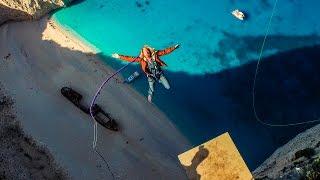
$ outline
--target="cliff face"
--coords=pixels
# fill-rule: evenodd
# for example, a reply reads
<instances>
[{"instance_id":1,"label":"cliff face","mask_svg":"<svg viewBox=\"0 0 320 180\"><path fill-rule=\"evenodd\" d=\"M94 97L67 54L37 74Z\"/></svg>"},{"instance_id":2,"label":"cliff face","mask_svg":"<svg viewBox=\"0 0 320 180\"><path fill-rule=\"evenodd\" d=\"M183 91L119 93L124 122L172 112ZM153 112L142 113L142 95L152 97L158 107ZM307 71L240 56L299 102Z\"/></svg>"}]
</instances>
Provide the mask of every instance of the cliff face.
<instances>
[{"instance_id":1,"label":"cliff face","mask_svg":"<svg viewBox=\"0 0 320 180\"><path fill-rule=\"evenodd\" d=\"M311 180L320 178L320 124L298 135L293 139L283 146L278 149L259 167L253 172L255 179L306 179Z\"/></svg>"},{"instance_id":2,"label":"cliff face","mask_svg":"<svg viewBox=\"0 0 320 180\"><path fill-rule=\"evenodd\" d=\"M41 17L49 12L53 10L64 6L68 4L71 0L0 0L0 25L8 21L17 21L28 20L37 19Z\"/></svg>"}]
</instances>

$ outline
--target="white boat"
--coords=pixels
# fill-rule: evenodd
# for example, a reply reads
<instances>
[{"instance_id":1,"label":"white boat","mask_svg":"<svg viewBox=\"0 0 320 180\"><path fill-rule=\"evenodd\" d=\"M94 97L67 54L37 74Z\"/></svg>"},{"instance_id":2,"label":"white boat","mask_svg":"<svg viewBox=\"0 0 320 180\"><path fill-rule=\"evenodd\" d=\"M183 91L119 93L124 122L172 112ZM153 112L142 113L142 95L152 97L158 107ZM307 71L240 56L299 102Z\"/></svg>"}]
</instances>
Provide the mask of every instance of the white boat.
<instances>
[{"instance_id":1,"label":"white boat","mask_svg":"<svg viewBox=\"0 0 320 180\"><path fill-rule=\"evenodd\" d=\"M242 20L244 20L245 16L244 13L237 9L233 11L232 10L232 15L234 15L237 19Z\"/></svg>"}]
</instances>

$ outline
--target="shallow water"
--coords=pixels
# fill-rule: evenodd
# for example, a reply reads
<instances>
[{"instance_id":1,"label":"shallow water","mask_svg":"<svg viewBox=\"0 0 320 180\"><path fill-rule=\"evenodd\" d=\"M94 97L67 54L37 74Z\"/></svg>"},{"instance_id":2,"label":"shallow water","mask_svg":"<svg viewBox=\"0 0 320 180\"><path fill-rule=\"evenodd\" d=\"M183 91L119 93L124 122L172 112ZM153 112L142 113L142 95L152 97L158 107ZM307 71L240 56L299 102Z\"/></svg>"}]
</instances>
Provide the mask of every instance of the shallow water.
<instances>
[{"instance_id":1,"label":"shallow water","mask_svg":"<svg viewBox=\"0 0 320 180\"><path fill-rule=\"evenodd\" d=\"M157 85L154 102L172 121L193 144L197 145L226 131L230 132L232 137L244 158L252 170L271 154L275 149L306 128L307 126L280 128L272 128L264 126L258 123L253 116L251 99L252 81L255 69L255 64L269 17L275 0L252 1L236 0L223 1L201 0L195 4L193 0L154 0L140 1L118 0L87 0L55 13L54 18L61 24L77 33L99 49L106 63L116 68L122 63L109 57L111 53L117 52L121 54L136 55L145 43L159 49L179 43L181 48L162 59L169 65L166 69L166 75L170 81L172 87L170 91L166 91L163 87ZM320 44L320 22L316 20L316 9L320 3L312 0L303 1L293 0L279 0L272 23L263 56L274 55L270 58L263 59L257 83L257 109L260 116L266 121L276 123L282 122L286 123L312 119L320 116L318 105L320 101L318 83L320 78L316 72L319 65L315 60L320 57L317 53L318 46L313 49L305 49L304 47ZM244 10L248 17L246 21L242 22L234 18L230 13L235 7ZM147 86L144 76L132 84L139 92L146 94ZM126 76L136 70L140 70L138 66L132 66L123 74Z\"/></svg>"}]
</instances>

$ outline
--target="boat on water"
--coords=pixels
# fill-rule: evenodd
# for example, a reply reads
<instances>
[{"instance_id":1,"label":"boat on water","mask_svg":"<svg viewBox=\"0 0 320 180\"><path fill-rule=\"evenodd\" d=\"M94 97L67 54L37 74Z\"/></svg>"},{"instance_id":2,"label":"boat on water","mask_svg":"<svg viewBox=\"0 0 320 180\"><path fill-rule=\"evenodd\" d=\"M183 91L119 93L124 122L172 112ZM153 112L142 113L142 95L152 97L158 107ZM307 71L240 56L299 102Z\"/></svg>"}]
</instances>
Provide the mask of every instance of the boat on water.
<instances>
[{"instance_id":1,"label":"boat on water","mask_svg":"<svg viewBox=\"0 0 320 180\"><path fill-rule=\"evenodd\" d=\"M238 19L242 21L243 21L245 17L244 13L237 9L233 11L232 10L232 15L236 17Z\"/></svg>"}]
</instances>

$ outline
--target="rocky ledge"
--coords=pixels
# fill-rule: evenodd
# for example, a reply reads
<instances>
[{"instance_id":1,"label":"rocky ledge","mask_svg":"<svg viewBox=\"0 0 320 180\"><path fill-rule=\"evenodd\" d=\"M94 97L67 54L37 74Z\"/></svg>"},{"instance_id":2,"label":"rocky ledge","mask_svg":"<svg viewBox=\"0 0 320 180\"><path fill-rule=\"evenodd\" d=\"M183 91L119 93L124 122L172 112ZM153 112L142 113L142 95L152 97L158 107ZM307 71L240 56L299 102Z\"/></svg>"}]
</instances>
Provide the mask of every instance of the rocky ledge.
<instances>
[{"instance_id":1,"label":"rocky ledge","mask_svg":"<svg viewBox=\"0 0 320 180\"><path fill-rule=\"evenodd\" d=\"M320 124L298 135L293 139L283 146L279 148L259 167L253 172L255 179L297 179L316 180L320 179Z\"/></svg>"},{"instance_id":2,"label":"rocky ledge","mask_svg":"<svg viewBox=\"0 0 320 180\"><path fill-rule=\"evenodd\" d=\"M16 21L31 20L38 19L53 10L68 5L71 0L0 0L0 25L8 21Z\"/></svg>"}]
</instances>

